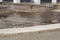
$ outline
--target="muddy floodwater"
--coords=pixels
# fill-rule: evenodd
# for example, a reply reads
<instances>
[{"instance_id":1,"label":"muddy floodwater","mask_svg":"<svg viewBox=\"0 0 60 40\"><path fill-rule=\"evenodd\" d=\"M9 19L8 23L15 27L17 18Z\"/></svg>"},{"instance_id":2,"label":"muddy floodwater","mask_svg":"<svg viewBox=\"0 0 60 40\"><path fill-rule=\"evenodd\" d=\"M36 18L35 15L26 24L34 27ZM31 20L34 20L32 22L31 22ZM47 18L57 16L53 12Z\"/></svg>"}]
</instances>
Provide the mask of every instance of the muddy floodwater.
<instances>
[{"instance_id":1,"label":"muddy floodwater","mask_svg":"<svg viewBox=\"0 0 60 40\"><path fill-rule=\"evenodd\" d=\"M24 4L14 4L14 3L7 3L7 4L3 3L0 5L1 7L0 7L0 17L1 19L0 19L0 40L60 40L60 29L57 29L57 28L60 28L59 26L60 26L60 24L57 25L53 25L53 24L55 24L55 23L57 24L57 23L60 23L60 12L56 12L51 10L55 10L56 8L52 5L51 6L47 6L47 5L44 6L44 5L33 5L33 4L25 4L25 3ZM49 29L53 29L53 30L49 30ZM60 5L58 9L60 8ZM17 28L20 28L20 29L17 29ZM3 34L5 33L6 35ZM4 4L3 6L2 4ZM15 30L14 28L16 28ZM38 31L36 31L37 29ZM13 33L12 35L11 33ZM11 35L9 35L10 33ZM49 25L52 24L52 25ZM34 32L31 32L34 31ZM40 26L38 27L38 26ZM28 29L28 28L30 28ZM24 28L25 28L25 29ZM43 29L43 30L42 30ZM48 30L47 29L48 29ZM56 29L56 30L55 29Z\"/></svg>"}]
</instances>

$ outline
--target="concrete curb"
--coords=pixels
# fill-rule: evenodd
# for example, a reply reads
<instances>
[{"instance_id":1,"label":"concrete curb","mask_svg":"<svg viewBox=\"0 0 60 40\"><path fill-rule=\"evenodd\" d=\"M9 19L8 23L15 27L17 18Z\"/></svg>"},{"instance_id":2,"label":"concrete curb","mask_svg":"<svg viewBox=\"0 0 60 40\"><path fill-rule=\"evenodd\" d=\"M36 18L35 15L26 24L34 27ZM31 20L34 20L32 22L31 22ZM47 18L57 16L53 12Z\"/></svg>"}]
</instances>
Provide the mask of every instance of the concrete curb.
<instances>
[{"instance_id":1,"label":"concrete curb","mask_svg":"<svg viewBox=\"0 0 60 40\"><path fill-rule=\"evenodd\" d=\"M33 32L46 30L57 29L58 28L59 29L60 28L60 24L51 24L49 25L42 25L30 27L20 28L12 28L4 29L0 29L0 34L8 35L11 34L23 33L28 32Z\"/></svg>"}]
</instances>

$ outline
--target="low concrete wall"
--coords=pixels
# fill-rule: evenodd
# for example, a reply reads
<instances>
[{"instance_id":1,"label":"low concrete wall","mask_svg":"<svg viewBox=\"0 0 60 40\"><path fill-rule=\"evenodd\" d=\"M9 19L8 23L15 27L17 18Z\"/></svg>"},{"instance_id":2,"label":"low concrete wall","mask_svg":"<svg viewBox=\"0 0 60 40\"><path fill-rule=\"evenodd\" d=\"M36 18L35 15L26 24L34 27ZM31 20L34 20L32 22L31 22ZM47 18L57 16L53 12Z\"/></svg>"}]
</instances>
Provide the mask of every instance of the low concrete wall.
<instances>
[{"instance_id":1,"label":"low concrete wall","mask_svg":"<svg viewBox=\"0 0 60 40\"><path fill-rule=\"evenodd\" d=\"M14 35L10 35L0 36L0 40L60 40L60 30L55 30L57 31L45 32L37 32L27 33L23 33L15 35L14 33Z\"/></svg>"},{"instance_id":2,"label":"low concrete wall","mask_svg":"<svg viewBox=\"0 0 60 40\"><path fill-rule=\"evenodd\" d=\"M18 28L6 29L0 29L0 40L60 40L60 25L59 27L60 24L52 24L50 25L46 25L40 26L30 27L22 28Z\"/></svg>"}]
</instances>

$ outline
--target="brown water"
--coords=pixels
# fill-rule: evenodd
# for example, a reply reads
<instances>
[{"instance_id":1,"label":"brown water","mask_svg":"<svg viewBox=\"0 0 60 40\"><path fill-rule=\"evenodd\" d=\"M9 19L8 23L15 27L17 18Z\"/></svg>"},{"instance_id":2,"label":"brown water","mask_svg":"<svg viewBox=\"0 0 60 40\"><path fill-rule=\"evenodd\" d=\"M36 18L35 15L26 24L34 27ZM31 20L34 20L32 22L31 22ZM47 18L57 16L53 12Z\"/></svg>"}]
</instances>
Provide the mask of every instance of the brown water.
<instances>
[{"instance_id":1,"label":"brown water","mask_svg":"<svg viewBox=\"0 0 60 40\"><path fill-rule=\"evenodd\" d=\"M34 26L41 25L46 25L51 23L42 23L38 20L30 19L26 18L14 17L7 17L9 18L1 19L0 20L0 28L17 28L21 27L21 28Z\"/></svg>"}]
</instances>

